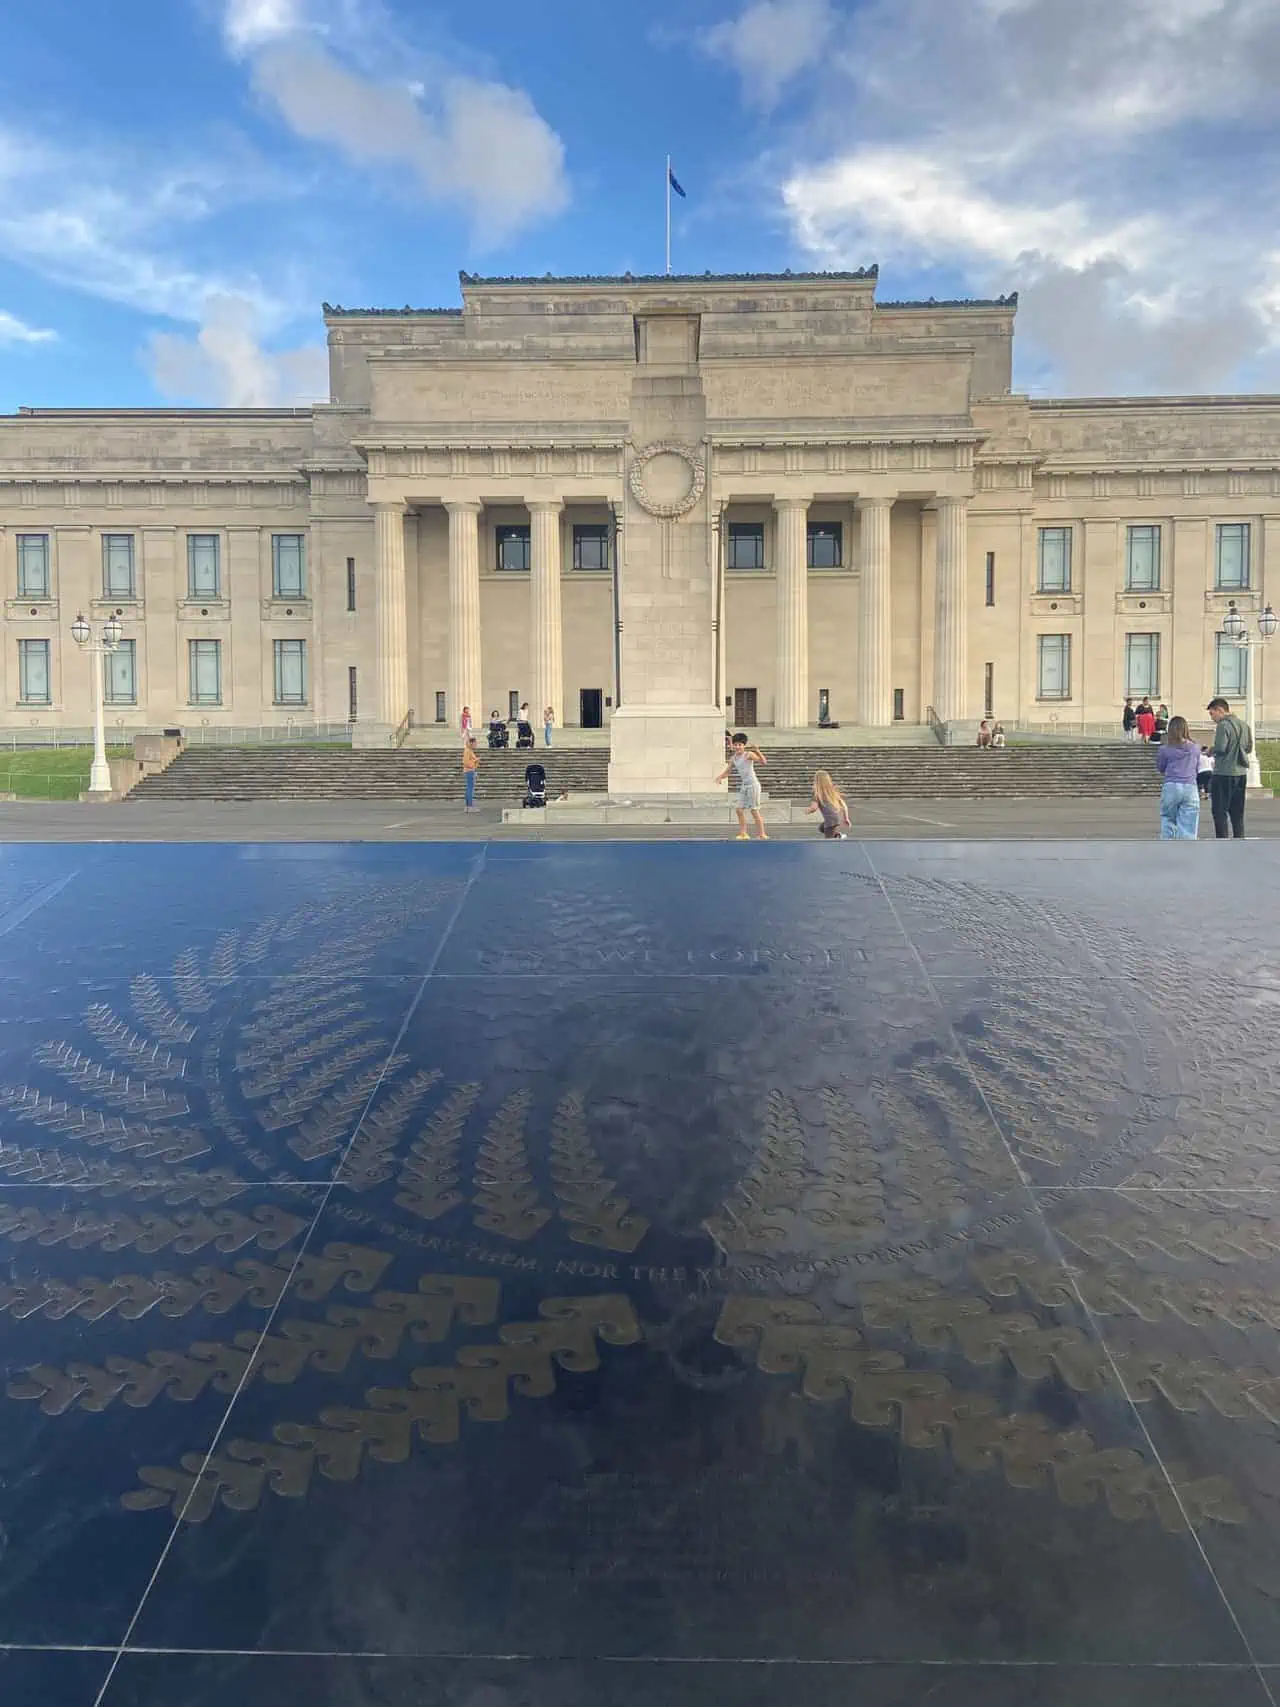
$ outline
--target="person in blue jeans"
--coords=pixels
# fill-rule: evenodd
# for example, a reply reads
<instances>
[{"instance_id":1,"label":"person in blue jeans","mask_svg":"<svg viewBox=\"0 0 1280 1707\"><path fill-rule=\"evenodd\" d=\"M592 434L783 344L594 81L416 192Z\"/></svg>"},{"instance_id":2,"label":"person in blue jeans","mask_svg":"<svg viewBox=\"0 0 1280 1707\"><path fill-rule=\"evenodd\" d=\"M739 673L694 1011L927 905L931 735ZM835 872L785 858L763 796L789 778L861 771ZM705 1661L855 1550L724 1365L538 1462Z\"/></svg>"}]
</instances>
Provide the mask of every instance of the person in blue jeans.
<instances>
[{"instance_id":1,"label":"person in blue jeans","mask_svg":"<svg viewBox=\"0 0 1280 1707\"><path fill-rule=\"evenodd\" d=\"M1175 716L1169 722L1162 741L1156 752L1156 767L1163 778L1160 809L1161 817L1161 839L1197 839L1199 823L1199 793L1197 775L1200 757L1200 745L1190 739L1186 718Z\"/></svg>"}]
</instances>

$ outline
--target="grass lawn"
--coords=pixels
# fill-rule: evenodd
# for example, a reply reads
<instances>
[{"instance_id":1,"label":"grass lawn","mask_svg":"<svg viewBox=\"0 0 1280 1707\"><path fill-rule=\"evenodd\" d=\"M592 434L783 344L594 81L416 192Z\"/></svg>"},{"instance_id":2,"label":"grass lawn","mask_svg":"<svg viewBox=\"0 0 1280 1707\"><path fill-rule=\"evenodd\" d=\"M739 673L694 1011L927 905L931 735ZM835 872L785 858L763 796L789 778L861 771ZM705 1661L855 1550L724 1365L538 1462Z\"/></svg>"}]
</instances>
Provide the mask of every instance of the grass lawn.
<instances>
[{"instance_id":1,"label":"grass lawn","mask_svg":"<svg viewBox=\"0 0 1280 1707\"><path fill-rule=\"evenodd\" d=\"M87 788L93 754L91 746L79 747L0 751L0 793L11 793L20 797L48 800L74 800ZM107 746L108 757L130 757L130 747Z\"/></svg>"},{"instance_id":2,"label":"grass lawn","mask_svg":"<svg viewBox=\"0 0 1280 1707\"><path fill-rule=\"evenodd\" d=\"M1263 740L1258 743L1258 753L1263 785L1280 793L1280 740Z\"/></svg>"}]
</instances>

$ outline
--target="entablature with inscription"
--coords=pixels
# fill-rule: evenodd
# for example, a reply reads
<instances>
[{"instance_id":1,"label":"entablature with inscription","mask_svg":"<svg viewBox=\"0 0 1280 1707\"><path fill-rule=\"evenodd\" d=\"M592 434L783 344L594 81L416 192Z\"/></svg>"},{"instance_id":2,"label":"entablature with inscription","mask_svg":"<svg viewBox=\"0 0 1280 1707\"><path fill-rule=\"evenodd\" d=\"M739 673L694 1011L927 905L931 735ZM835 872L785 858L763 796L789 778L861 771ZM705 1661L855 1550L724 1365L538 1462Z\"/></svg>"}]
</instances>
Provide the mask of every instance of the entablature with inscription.
<instances>
[{"instance_id":1,"label":"entablature with inscription","mask_svg":"<svg viewBox=\"0 0 1280 1707\"><path fill-rule=\"evenodd\" d=\"M1043 462L1036 468L1035 493L1052 501L1080 499L1093 502L1121 498L1167 498L1181 500L1219 497L1233 499L1280 497L1280 466L1269 464L1218 466L1206 462L1173 461L1156 465L1069 466Z\"/></svg>"},{"instance_id":2,"label":"entablature with inscription","mask_svg":"<svg viewBox=\"0 0 1280 1707\"><path fill-rule=\"evenodd\" d=\"M190 476L136 473L127 477L70 477L65 474L0 471L0 505L32 508L52 501L68 509L112 509L129 510L172 507L225 508L228 494L236 507L266 507L291 508L308 502L309 483L294 476L244 475Z\"/></svg>"},{"instance_id":3,"label":"entablature with inscription","mask_svg":"<svg viewBox=\"0 0 1280 1707\"><path fill-rule=\"evenodd\" d=\"M608 475L622 477L622 445L620 439L614 443L561 441L514 440L503 442L425 443L414 446L359 441L367 456L370 479L422 477L435 478L464 478L470 476L491 476L499 478L538 477L556 475Z\"/></svg>"}]
</instances>

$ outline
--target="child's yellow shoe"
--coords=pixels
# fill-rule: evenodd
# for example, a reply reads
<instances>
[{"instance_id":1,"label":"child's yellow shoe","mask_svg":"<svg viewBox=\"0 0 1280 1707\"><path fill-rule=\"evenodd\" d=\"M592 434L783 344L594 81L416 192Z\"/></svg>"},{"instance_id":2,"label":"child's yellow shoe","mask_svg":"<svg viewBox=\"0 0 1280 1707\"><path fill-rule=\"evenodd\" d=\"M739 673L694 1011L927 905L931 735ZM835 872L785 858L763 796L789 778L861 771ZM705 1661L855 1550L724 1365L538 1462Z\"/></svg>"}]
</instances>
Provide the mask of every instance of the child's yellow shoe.
<instances>
[{"instance_id":1,"label":"child's yellow shoe","mask_svg":"<svg viewBox=\"0 0 1280 1707\"><path fill-rule=\"evenodd\" d=\"M742 840L749 840L750 838L747 832L743 831L738 833L735 839Z\"/></svg>"}]
</instances>

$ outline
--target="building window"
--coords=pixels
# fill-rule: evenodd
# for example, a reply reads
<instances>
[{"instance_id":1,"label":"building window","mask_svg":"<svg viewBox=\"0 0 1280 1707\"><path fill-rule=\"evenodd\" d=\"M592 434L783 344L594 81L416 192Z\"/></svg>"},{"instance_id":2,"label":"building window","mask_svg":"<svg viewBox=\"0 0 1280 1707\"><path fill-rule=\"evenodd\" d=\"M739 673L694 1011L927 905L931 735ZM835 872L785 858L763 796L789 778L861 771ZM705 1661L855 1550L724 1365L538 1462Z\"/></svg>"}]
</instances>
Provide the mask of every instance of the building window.
<instances>
[{"instance_id":1,"label":"building window","mask_svg":"<svg viewBox=\"0 0 1280 1707\"><path fill-rule=\"evenodd\" d=\"M1134 592L1154 592L1159 590L1161 574L1161 528L1157 525L1134 525L1127 528L1126 569L1125 591Z\"/></svg>"},{"instance_id":2,"label":"building window","mask_svg":"<svg viewBox=\"0 0 1280 1707\"><path fill-rule=\"evenodd\" d=\"M189 704L217 706L222 703L221 684L221 642L217 640L189 640L188 645L189 675Z\"/></svg>"},{"instance_id":3,"label":"building window","mask_svg":"<svg viewBox=\"0 0 1280 1707\"><path fill-rule=\"evenodd\" d=\"M995 604L995 551L987 551L985 562L985 605L992 608Z\"/></svg>"},{"instance_id":4,"label":"building window","mask_svg":"<svg viewBox=\"0 0 1280 1707\"><path fill-rule=\"evenodd\" d=\"M346 564L347 611L353 613L356 609L356 563L354 557L347 557Z\"/></svg>"},{"instance_id":5,"label":"building window","mask_svg":"<svg viewBox=\"0 0 1280 1707\"><path fill-rule=\"evenodd\" d=\"M1037 697L1041 700L1064 700L1070 697L1071 636L1065 634L1046 634L1038 636L1038 674Z\"/></svg>"},{"instance_id":6,"label":"building window","mask_svg":"<svg viewBox=\"0 0 1280 1707\"><path fill-rule=\"evenodd\" d=\"M531 564L531 530L529 525L505 525L496 527L496 566L499 571L529 571Z\"/></svg>"},{"instance_id":7,"label":"building window","mask_svg":"<svg viewBox=\"0 0 1280 1707\"><path fill-rule=\"evenodd\" d=\"M358 672L356 666L348 666L348 689L349 705L348 720L353 723L358 719Z\"/></svg>"},{"instance_id":8,"label":"building window","mask_svg":"<svg viewBox=\"0 0 1280 1707\"><path fill-rule=\"evenodd\" d=\"M1239 645L1228 635L1220 633L1215 636L1216 647L1215 668L1215 693L1231 699L1241 699L1246 696L1248 685L1248 648Z\"/></svg>"},{"instance_id":9,"label":"building window","mask_svg":"<svg viewBox=\"0 0 1280 1707\"><path fill-rule=\"evenodd\" d=\"M1248 523L1218 524L1216 531L1215 587L1219 590L1240 590L1249 588L1250 527Z\"/></svg>"},{"instance_id":10,"label":"building window","mask_svg":"<svg viewBox=\"0 0 1280 1707\"><path fill-rule=\"evenodd\" d=\"M1071 529L1067 527L1044 527L1039 530L1038 592L1043 593L1068 593L1071 589Z\"/></svg>"},{"instance_id":11,"label":"building window","mask_svg":"<svg viewBox=\"0 0 1280 1707\"><path fill-rule=\"evenodd\" d=\"M1146 696L1158 697L1160 690L1159 672L1160 658L1160 636L1154 633L1130 633L1125 636L1125 696L1135 698Z\"/></svg>"},{"instance_id":12,"label":"building window","mask_svg":"<svg viewBox=\"0 0 1280 1707\"><path fill-rule=\"evenodd\" d=\"M838 522L810 522L807 527L807 564L809 568L826 569L842 567L842 524Z\"/></svg>"},{"instance_id":13,"label":"building window","mask_svg":"<svg viewBox=\"0 0 1280 1707\"><path fill-rule=\"evenodd\" d=\"M105 698L107 703L115 705L135 705L137 700L136 657L136 642L132 639L121 640L115 650L106 654L105 677Z\"/></svg>"},{"instance_id":14,"label":"building window","mask_svg":"<svg viewBox=\"0 0 1280 1707\"><path fill-rule=\"evenodd\" d=\"M306 642L299 638L273 641L274 665L274 704L300 706L306 704Z\"/></svg>"},{"instance_id":15,"label":"building window","mask_svg":"<svg viewBox=\"0 0 1280 1707\"><path fill-rule=\"evenodd\" d=\"M272 539L272 592L275 599L303 599L305 590L304 563L304 543L302 534L273 534Z\"/></svg>"},{"instance_id":16,"label":"building window","mask_svg":"<svg viewBox=\"0 0 1280 1707\"><path fill-rule=\"evenodd\" d=\"M18 644L20 700L23 704L38 705L50 705L51 699L50 643L46 640L20 640Z\"/></svg>"},{"instance_id":17,"label":"building window","mask_svg":"<svg viewBox=\"0 0 1280 1707\"><path fill-rule=\"evenodd\" d=\"M893 721L905 721L905 689L896 687L893 691Z\"/></svg>"},{"instance_id":18,"label":"building window","mask_svg":"<svg viewBox=\"0 0 1280 1707\"><path fill-rule=\"evenodd\" d=\"M219 537L215 534L190 534L187 539L188 551L188 597L195 600L220 598L220 568Z\"/></svg>"},{"instance_id":19,"label":"building window","mask_svg":"<svg viewBox=\"0 0 1280 1707\"><path fill-rule=\"evenodd\" d=\"M519 712L520 702L519 690L509 690L509 721L517 721Z\"/></svg>"},{"instance_id":20,"label":"building window","mask_svg":"<svg viewBox=\"0 0 1280 1707\"><path fill-rule=\"evenodd\" d=\"M606 570L610 568L610 527L606 524L575 524L573 528L572 565L575 570Z\"/></svg>"},{"instance_id":21,"label":"building window","mask_svg":"<svg viewBox=\"0 0 1280 1707\"><path fill-rule=\"evenodd\" d=\"M447 720L447 707L446 692L438 689L435 694L435 723L444 724Z\"/></svg>"},{"instance_id":22,"label":"building window","mask_svg":"<svg viewBox=\"0 0 1280 1707\"><path fill-rule=\"evenodd\" d=\"M732 523L728 524L728 544L727 567L732 570L762 570L765 565L764 526L763 522L751 523Z\"/></svg>"},{"instance_id":23,"label":"building window","mask_svg":"<svg viewBox=\"0 0 1280 1707\"><path fill-rule=\"evenodd\" d=\"M49 539L47 534L18 534L17 539L18 563L18 597L47 600L50 596Z\"/></svg>"},{"instance_id":24,"label":"building window","mask_svg":"<svg viewBox=\"0 0 1280 1707\"><path fill-rule=\"evenodd\" d=\"M102 538L103 560L103 598L130 600L135 598L135 569L134 538L133 534L104 534Z\"/></svg>"},{"instance_id":25,"label":"building window","mask_svg":"<svg viewBox=\"0 0 1280 1707\"><path fill-rule=\"evenodd\" d=\"M984 667L984 715L988 718L994 717L994 662L987 662Z\"/></svg>"}]
</instances>

